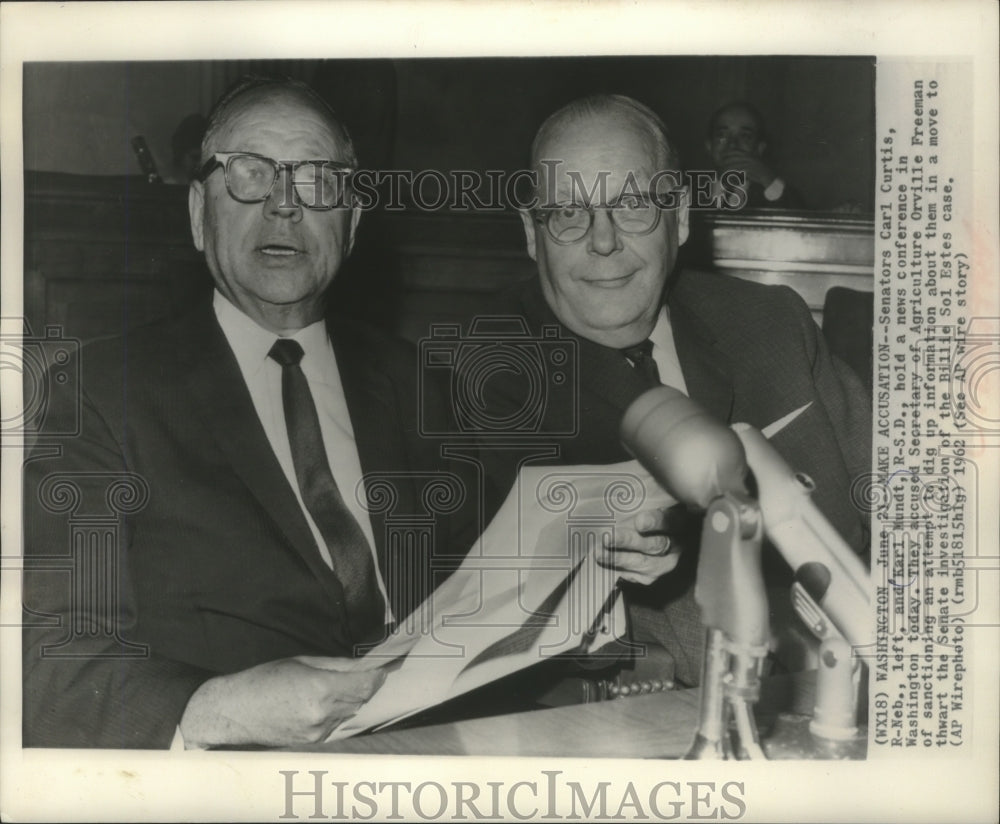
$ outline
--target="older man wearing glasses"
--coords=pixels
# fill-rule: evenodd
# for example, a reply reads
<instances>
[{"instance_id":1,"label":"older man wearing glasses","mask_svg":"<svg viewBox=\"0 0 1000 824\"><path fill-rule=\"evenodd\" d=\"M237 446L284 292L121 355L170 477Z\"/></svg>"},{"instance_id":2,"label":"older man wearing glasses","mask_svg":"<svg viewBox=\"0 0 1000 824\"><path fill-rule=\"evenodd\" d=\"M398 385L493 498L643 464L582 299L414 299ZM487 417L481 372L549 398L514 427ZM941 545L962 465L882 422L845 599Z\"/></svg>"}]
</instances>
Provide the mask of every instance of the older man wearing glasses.
<instances>
[{"instance_id":1,"label":"older man wearing glasses","mask_svg":"<svg viewBox=\"0 0 1000 824\"><path fill-rule=\"evenodd\" d=\"M252 744L283 745L319 740L378 689L380 673L343 671L360 646L383 638L388 622L402 618L427 593L428 573L393 578L387 567L409 568L406 559L389 560L384 527L364 507L363 473L394 473L397 514L419 506L408 475L438 465L429 445L416 437L416 372L412 355L345 317L326 323L326 292L350 252L359 216L344 193L345 173L356 165L351 139L321 98L301 84L251 78L224 95L209 118L200 174L190 187L189 206L194 243L203 253L215 284L214 298L184 317L83 348L81 434L60 441L61 456L30 461L25 475L27 572L23 604L34 614L61 618L35 621L24 632L24 742L26 746L191 747ZM32 566L31 558L67 555L71 540L64 510L44 501L46 478L67 476L82 499L102 500L108 486L120 482L139 490L106 566L95 571L100 593L88 593L83 568L73 568L74 579ZM56 432L71 409L53 408L49 419Z\"/></svg>"},{"instance_id":2,"label":"older man wearing glasses","mask_svg":"<svg viewBox=\"0 0 1000 824\"><path fill-rule=\"evenodd\" d=\"M564 464L601 464L628 459L618 435L623 412L644 389L663 383L685 392L719 420L780 429L771 441L791 465L814 478L816 503L854 548L864 549L867 517L851 500L851 483L870 471L870 403L854 374L830 355L805 305L791 289L758 285L710 273L675 270L679 248L688 236L688 206L680 182L678 159L661 119L645 105L626 97L602 95L576 100L553 114L543 123L532 145L532 164L538 175L535 207L521 211L529 255L537 262L539 277L516 290L503 310L524 317L533 332L555 326L577 344L578 389L571 403L552 392L533 441L559 456L540 460ZM692 684L698 681L703 632L691 594L695 552L683 552L676 570L651 584L626 573L632 639L657 641L675 657L677 682ZM512 369L485 387L493 418L506 421L525 406L530 388ZM667 532L673 554L690 542L691 523L673 513L662 520L649 518L649 533ZM494 449L483 453L492 463L485 475L496 483L499 497L515 475L517 454Z\"/></svg>"}]
</instances>

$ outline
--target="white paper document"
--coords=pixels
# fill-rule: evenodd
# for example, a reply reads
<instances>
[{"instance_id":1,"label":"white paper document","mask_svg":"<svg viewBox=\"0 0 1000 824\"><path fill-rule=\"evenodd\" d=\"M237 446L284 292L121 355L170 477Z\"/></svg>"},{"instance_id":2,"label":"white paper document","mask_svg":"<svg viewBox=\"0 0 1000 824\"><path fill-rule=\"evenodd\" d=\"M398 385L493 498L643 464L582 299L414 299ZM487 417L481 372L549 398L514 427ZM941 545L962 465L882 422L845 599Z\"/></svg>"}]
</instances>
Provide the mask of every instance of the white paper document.
<instances>
[{"instance_id":1,"label":"white paper document","mask_svg":"<svg viewBox=\"0 0 1000 824\"><path fill-rule=\"evenodd\" d=\"M600 647L625 633L624 607L616 586L617 573L596 563L592 550L608 535L613 544L614 529L640 512L672 505L673 501L636 461L611 465L564 467L525 467L497 515L455 573L438 588L394 634L356 663L362 669L388 666L390 671L382 687L360 711L331 734L332 741L399 720L551 657L574 649L600 655Z\"/></svg>"}]
</instances>

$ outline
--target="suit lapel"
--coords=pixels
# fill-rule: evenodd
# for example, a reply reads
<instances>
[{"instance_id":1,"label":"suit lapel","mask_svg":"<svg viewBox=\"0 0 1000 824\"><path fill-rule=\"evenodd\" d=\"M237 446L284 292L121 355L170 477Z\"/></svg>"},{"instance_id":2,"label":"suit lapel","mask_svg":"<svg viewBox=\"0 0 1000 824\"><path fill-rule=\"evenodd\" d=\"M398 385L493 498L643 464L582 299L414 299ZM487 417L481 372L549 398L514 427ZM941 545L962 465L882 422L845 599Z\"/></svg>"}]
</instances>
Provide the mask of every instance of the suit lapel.
<instances>
[{"instance_id":1,"label":"suit lapel","mask_svg":"<svg viewBox=\"0 0 1000 824\"><path fill-rule=\"evenodd\" d=\"M717 348L714 336L709 328L680 300L672 296L669 302L670 316L675 345L689 397L696 401L720 421L730 423L734 400L732 366L728 357Z\"/></svg>"},{"instance_id":2,"label":"suit lapel","mask_svg":"<svg viewBox=\"0 0 1000 824\"><path fill-rule=\"evenodd\" d=\"M322 558L294 493L270 446L235 358L216 320L210 303L186 318L178 336L176 348L182 379L200 416L219 447L255 499L270 516L327 591L333 603L343 610L344 598L340 583Z\"/></svg>"},{"instance_id":3,"label":"suit lapel","mask_svg":"<svg viewBox=\"0 0 1000 824\"><path fill-rule=\"evenodd\" d=\"M406 453L399 428L393 424L400 419L401 412L391 381L380 367L373 353L354 344L343 320L330 320L328 325L348 408L366 490L370 487L372 476L392 475L392 484L397 496L391 511L382 513L371 512L369 516L375 541L376 554L384 580L387 571L385 517L409 511L411 485L402 469L401 460Z\"/></svg>"}]
</instances>

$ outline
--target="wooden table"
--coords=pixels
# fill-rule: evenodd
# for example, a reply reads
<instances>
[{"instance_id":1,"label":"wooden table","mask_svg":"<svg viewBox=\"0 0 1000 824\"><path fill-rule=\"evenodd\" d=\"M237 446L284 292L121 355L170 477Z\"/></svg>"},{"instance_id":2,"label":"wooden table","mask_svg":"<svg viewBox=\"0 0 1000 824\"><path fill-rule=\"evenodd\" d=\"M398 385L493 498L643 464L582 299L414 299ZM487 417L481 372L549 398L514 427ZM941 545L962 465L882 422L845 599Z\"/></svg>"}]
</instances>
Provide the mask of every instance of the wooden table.
<instances>
[{"instance_id":1,"label":"wooden table","mask_svg":"<svg viewBox=\"0 0 1000 824\"><path fill-rule=\"evenodd\" d=\"M294 749L325 752L387 754L542 756L627 758L677 758L683 756L691 743L697 723L699 690L679 690L670 692L405 729L383 731L330 743ZM811 712L814 680L811 673L766 679L757 714L762 733L779 711Z\"/></svg>"}]
</instances>

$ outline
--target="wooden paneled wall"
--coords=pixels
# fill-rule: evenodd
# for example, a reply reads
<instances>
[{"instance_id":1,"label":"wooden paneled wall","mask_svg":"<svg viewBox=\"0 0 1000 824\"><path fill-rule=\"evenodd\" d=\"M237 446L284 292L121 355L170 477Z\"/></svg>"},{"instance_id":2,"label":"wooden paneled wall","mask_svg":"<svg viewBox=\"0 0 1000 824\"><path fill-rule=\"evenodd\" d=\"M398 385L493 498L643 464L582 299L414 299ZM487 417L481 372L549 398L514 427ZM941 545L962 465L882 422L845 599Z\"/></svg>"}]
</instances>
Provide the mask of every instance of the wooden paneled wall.
<instances>
[{"instance_id":1,"label":"wooden paneled wall","mask_svg":"<svg viewBox=\"0 0 1000 824\"><path fill-rule=\"evenodd\" d=\"M705 220L710 247L711 266L720 271L745 279L762 283L788 285L798 291L809 307L818 324L822 325L824 305L828 291L835 287L845 287L856 291L869 292L873 291L874 233L872 219L852 215L761 211L739 213L723 212L706 215Z\"/></svg>"},{"instance_id":2,"label":"wooden paneled wall","mask_svg":"<svg viewBox=\"0 0 1000 824\"><path fill-rule=\"evenodd\" d=\"M85 340L111 335L174 313L211 286L200 254L193 247L187 214L187 187L147 184L143 178L82 176L28 172L25 187L24 303L25 317L35 335L47 326L58 325L64 335Z\"/></svg>"}]
</instances>

